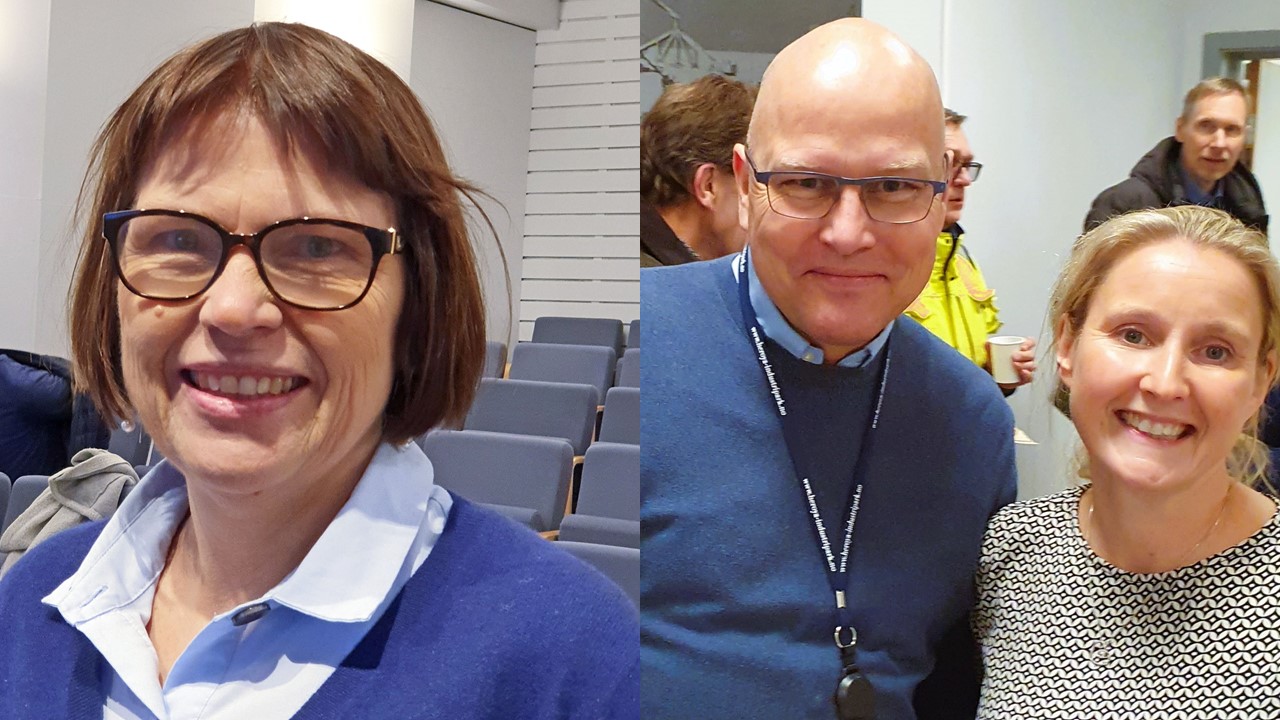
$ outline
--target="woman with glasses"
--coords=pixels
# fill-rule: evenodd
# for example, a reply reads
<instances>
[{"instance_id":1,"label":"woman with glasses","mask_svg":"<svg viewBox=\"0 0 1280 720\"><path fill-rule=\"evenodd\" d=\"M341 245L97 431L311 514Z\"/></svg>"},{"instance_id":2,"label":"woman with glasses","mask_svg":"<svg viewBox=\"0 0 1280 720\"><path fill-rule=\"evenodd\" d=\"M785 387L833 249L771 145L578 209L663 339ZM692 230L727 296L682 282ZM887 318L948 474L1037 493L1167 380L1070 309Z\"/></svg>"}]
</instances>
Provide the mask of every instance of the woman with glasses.
<instances>
[{"instance_id":1,"label":"woman with glasses","mask_svg":"<svg viewBox=\"0 0 1280 720\"><path fill-rule=\"evenodd\" d=\"M1280 271L1263 235L1216 209L1185 206L1141 211L1112 218L1079 239L1053 293L1050 307L1058 377L1069 398L1070 416L1084 445L1079 472L1088 485L1007 507L992 519L981 552L974 624L986 667L979 718L1280 718L1280 686L1275 681L1280 654L1280 521L1275 500L1255 489L1266 475L1267 453L1256 434L1260 406L1275 378L1280 327Z\"/></svg>"},{"instance_id":2,"label":"woman with glasses","mask_svg":"<svg viewBox=\"0 0 1280 720\"><path fill-rule=\"evenodd\" d=\"M137 416L167 459L143 479L112 519L59 534L25 556L0 586L0 704L7 718L289 718L636 718L638 701L638 634L635 610L618 589L564 552L434 484L431 465L412 438L465 415L480 371L485 333L480 285L460 203L477 191L451 173L431 123L410 89L386 67L343 41L305 26L269 23L225 33L178 53L154 71L110 118L95 145L84 205L91 213L72 292L71 325L76 374L102 410L118 419Z\"/></svg>"}]
</instances>

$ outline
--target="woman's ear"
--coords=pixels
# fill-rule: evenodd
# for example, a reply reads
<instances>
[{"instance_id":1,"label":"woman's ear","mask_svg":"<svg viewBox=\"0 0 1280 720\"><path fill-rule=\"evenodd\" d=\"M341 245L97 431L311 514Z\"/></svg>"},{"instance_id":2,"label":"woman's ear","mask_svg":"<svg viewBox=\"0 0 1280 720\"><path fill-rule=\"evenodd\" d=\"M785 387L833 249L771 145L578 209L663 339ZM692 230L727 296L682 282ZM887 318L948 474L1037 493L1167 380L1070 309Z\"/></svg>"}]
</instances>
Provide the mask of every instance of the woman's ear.
<instances>
[{"instance_id":1,"label":"woman's ear","mask_svg":"<svg viewBox=\"0 0 1280 720\"><path fill-rule=\"evenodd\" d=\"M1076 334L1067 315L1063 314L1055 324L1055 356L1059 379L1064 386L1070 389L1073 377L1073 360L1072 353L1076 339Z\"/></svg>"},{"instance_id":2,"label":"woman's ear","mask_svg":"<svg viewBox=\"0 0 1280 720\"><path fill-rule=\"evenodd\" d=\"M1264 402L1267 395L1275 380L1277 369L1277 351L1274 348L1265 355L1260 365L1260 371L1258 379L1258 385L1255 392L1259 406Z\"/></svg>"}]
</instances>

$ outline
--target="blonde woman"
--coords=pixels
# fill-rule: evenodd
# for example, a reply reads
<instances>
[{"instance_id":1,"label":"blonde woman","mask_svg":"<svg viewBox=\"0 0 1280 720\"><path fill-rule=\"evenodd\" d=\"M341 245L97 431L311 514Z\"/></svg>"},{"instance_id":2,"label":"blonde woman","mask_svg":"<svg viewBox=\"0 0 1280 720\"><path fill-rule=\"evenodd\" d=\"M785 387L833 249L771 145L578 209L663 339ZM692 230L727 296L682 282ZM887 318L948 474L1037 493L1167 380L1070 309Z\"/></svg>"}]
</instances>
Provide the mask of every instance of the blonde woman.
<instances>
[{"instance_id":1,"label":"blonde woman","mask_svg":"<svg viewBox=\"0 0 1280 720\"><path fill-rule=\"evenodd\" d=\"M1280 272L1263 236L1217 210L1191 206L1138 212L1112 219L1080 238L1053 292L1050 309L1057 371L1082 443L1081 487L1010 506L993 518L982 549L974 624L986 667L979 718L1129 718L1280 717L1280 522L1274 500L1255 489L1266 473L1266 451L1256 438L1259 410L1276 374L1276 348L1280 330Z\"/></svg>"}]
</instances>

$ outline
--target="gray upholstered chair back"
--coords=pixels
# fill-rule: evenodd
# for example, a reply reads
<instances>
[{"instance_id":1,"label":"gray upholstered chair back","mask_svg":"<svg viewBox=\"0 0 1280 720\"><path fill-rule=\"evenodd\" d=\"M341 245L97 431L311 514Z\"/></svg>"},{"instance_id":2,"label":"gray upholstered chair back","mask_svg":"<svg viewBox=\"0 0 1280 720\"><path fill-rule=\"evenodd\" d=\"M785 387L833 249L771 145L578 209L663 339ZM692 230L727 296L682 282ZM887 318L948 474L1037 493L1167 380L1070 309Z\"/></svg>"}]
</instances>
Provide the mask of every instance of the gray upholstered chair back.
<instances>
[{"instance_id":1,"label":"gray upholstered chair back","mask_svg":"<svg viewBox=\"0 0 1280 720\"><path fill-rule=\"evenodd\" d=\"M607 442L597 442L590 447L585 456L577 512L597 516L640 521L640 446Z\"/></svg>"},{"instance_id":2,"label":"gray upholstered chair back","mask_svg":"<svg viewBox=\"0 0 1280 720\"><path fill-rule=\"evenodd\" d=\"M0 522L3 522L5 515L11 491L12 484L8 476L0 471ZM0 533L6 526L0 524Z\"/></svg>"},{"instance_id":3,"label":"gray upholstered chair back","mask_svg":"<svg viewBox=\"0 0 1280 720\"><path fill-rule=\"evenodd\" d=\"M18 478L13 482L5 509L3 524L0 528L0 532L7 528L43 491L49 487L49 476L41 475L28 475Z\"/></svg>"},{"instance_id":4,"label":"gray upholstered chair back","mask_svg":"<svg viewBox=\"0 0 1280 720\"><path fill-rule=\"evenodd\" d=\"M481 377L502 378L505 368L507 353L507 346L504 342L490 340L486 342L486 348L484 364Z\"/></svg>"},{"instance_id":5,"label":"gray upholstered chair back","mask_svg":"<svg viewBox=\"0 0 1280 720\"><path fill-rule=\"evenodd\" d=\"M164 457L159 450L155 448L152 439L145 431L140 424L135 421L117 425L112 429L107 450L112 453L118 455L131 465L152 467Z\"/></svg>"},{"instance_id":6,"label":"gray upholstered chair back","mask_svg":"<svg viewBox=\"0 0 1280 720\"><path fill-rule=\"evenodd\" d=\"M613 319L543 316L535 320L532 342L545 343L599 345L614 348L615 356L621 355L624 345L624 332L622 320Z\"/></svg>"},{"instance_id":7,"label":"gray upholstered chair back","mask_svg":"<svg viewBox=\"0 0 1280 720\"><path fill-rule=\"evenodd\" d=\"M612 348L594 345L580 345L537 343L519 343L514 349L509 375L510 379L589 384L597 390L597 405L602 403L606 392L613 384L617 359Z\"/></svg>"},{"instance_id":8,"label":"gray upholstered chair back","mask_svg":"<svg viewBox=\"0 0 1280 720\"><path fill-rule=\"evenodd\" d=\"M641 387L640 378L640 348L628 348L624 353L623 357L619 359L615 385L622 387L632 387L637 388Z\"/></svg>"},{"instance_id":9,"label":"gray upholstered chair back","mask_svg":"<svg viewBox=\"0 0 1280 720\"><path fill-rule=\"evenodd\" d=\"M482 378L475 397L464 424L464 429L563 438L569 442L575 455L584 454L590 442L596 413L596 389L591 385L518 380Z\"/></svg>"},{"instance_id":10,"label":"gray upholstered chair back","mask_svg":"<svg viewBox=\"0 0 1280 720\"><path fill-rule=\"evenodd\" d=\"M435 470L435 480L441 486L474 502L533 509L541 520L534 530L545 531L558 527L566 504L573 462L573 451L567 440L552 438L469 430L442 430L430 433L423 439L423 447Z\"/></svg>"},{"instance_id":11,"label":"gray upholstered chair back","mask_svg":"<svg viewBox=\"0 0 1280 720\"><path fill-rule=\"evenodd\" d=\"M587 543L558 541L557 546L580 558L600 571L607 577L619 585L637 606L639 605L640 564L640 549Z\"/></svg>"},{"instance_id":12,"label":"gray upholstered chair back","mask_svg":"<svg viewBox=\"0 0 1280 720\"><path fill-rule=\"evenodd\" d=\"M631 387L614 387L607 392L601 428L598 439L604 442L626 443L640 445L640 389Z\"/></svg>"}]
</instances>

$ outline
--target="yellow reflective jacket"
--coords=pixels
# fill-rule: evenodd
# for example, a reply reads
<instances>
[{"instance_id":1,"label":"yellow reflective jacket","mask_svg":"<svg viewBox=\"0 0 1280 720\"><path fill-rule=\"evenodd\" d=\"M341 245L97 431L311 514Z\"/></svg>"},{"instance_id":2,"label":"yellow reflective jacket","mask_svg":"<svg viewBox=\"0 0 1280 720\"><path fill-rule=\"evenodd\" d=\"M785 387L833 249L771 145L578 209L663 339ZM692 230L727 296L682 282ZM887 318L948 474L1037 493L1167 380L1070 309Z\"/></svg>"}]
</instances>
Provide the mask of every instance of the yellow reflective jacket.
<instances>
[{"instance_id":1,"label":"yellow reflective jacket","mask_svg":"<svg viewBox=\"0 0 1280 720\"><path fill-rule=\"evenodd\" d=\"M988 287L981 273L963 246L964 232L957 225L942 231L937 240L935 260L928 284L917 299L905 310L907 314L981 367L988 368L988 356L985 343L988 336L997 332L1001 326L994 300L994 291Z\"/></svg>"}]
</instances>

